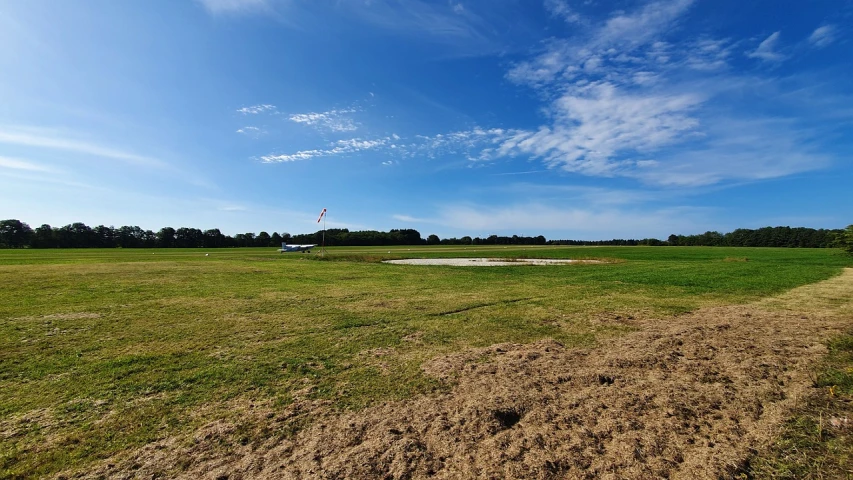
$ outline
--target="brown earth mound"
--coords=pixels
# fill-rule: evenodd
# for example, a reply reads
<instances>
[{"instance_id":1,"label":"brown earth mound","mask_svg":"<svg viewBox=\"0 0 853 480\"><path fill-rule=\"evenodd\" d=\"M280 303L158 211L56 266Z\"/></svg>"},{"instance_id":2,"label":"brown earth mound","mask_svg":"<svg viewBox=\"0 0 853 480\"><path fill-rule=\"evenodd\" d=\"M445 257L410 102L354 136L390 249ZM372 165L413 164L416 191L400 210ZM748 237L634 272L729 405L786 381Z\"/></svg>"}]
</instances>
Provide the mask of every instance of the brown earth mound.
<instances>
[{"instance_id":1,"label":"brown earth mound","mask_svg":"<svg viewBox=\"0 0 853 480\"><path fill-rule=\"evenodd\" d=\"M853 311L853 270L849 269L842 276L751 305L713 308L674 318L636 323L639 330L591 350L567 349L552 340L528 345L498 345L434 360L424 367L429 374L459 381L450 393L382 405L338 416L319 407L312 425L290 439L233 448L228 454L213 455L211 445L229 438L228 425L211 424L188 447L172 440L149 446L113 467L103 466L89 476L152 478L158 472L178 472L187 478L325 478L621 478L732 478L744 470L753 450L767 443L790 408L811 386L808 369L825 351L823 341L842 327L849 327Z\"/></svg>"}]
</instances>

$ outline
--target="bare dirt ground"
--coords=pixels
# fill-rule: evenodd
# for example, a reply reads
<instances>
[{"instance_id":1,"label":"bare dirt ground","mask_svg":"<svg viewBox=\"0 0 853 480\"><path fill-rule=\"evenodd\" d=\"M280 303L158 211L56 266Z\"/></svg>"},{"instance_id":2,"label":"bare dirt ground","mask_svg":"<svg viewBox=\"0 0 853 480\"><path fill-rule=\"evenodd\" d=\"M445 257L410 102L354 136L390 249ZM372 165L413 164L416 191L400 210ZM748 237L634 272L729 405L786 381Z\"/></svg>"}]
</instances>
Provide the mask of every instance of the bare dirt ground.
<instances>
[{"instance_id":1,"label":"bare dirt ground","mask_svg":"<svg viewBox=\"0 0 853 480\"><path fill-rule=\"evenodd\" d=\"M214 423L199 431L191 441L168 439L145 447L128 457L102 464L86 477L153 478L157 476L218 479L273 478L289 479L402 478L596 478L611 479L686 478L734 478L746 468L750 455L773 438L782 419L811 387L810 368L824 353L827 337L853 325L853 269L847 269L841 276L748 305L709 308L673 318L631 321L639 330L592 349L567 349L552 340L528 345L503 344L436 359L423 367L429 374L458 381L451 392L381 405L358 412L337 414L320 405L300 400L286 412L266 412L270 422L285 422L309 414L312 424L293 437L242 446L233 441L233 425Z\"/></svg>"},{"instance_id":2,"label":"bare dirt ground","mask_svg":"<svg viewBox=\"0 0 853 480\"><path fill-rule=\"evenodd\" d=\"M556 265L576 263L604 263L599 260L550 259L511 259L513 260L490 258L427 258L423 259L409 259L387 260L383 263L410 265L433 265L456 266L507 266L530 265Z\"/></svg>"}]
</instances>

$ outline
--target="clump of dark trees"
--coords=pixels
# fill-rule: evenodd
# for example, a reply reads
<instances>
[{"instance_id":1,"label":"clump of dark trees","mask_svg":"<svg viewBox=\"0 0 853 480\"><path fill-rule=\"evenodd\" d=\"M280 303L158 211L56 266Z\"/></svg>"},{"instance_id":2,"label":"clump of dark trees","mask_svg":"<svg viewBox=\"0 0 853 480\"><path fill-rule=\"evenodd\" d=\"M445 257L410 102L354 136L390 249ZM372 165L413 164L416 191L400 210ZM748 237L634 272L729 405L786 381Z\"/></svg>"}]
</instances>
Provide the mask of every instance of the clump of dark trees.
<instances>
[{"instance_id":1,"label":"clump of dark trees","mask_svg":"<svg viewBox=\"0 0 853 480\"><path fill-rule=\"evenodd\" d=\"M91 227L79 222L61 227L42 225L34 229L20 220L11 219L0 221L0 248L212 248L235 247L279 247L283 242L301 244L320 244L324 241L326 246L444 245L549 245L624 246L646 245L651 246L715 246L817 248L841 247L853 254L853 224L844 229L823 229L780 227L766 227L758 229L739 229L725 234L711 231L696 235L670 235L666 241L652 238L640 239L618 239L595 241L573 240L548 240L543 236L501 236L449 238L440 239L436 234L423 239L418 231L413 229L393 229L387 232L375 231L350 231L346 229L331 229L308 234L291 235L287 233L244 233L231 236L222 234L219 229L174 228L166 227L156 232L135 226L110 227L102 225Z\"/></svg>"}]
</instances>

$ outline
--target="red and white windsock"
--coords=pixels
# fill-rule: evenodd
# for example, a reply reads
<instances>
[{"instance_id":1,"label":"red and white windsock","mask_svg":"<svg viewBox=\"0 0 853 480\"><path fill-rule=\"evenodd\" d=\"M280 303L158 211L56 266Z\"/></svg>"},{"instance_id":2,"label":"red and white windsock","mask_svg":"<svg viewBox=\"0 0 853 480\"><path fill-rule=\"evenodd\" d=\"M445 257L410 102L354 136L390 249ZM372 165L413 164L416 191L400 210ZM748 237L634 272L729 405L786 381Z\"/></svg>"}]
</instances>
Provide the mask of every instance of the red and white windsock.
<instances>
[{"instance_id":1,"label":"red and white windsock","mask_svg":"<svg viewBox=\"0 0 853 480\"><path fill-rule=\"evenodd\" d=\"M319 223L322 219L323 217L326 213L326 208L323 208L323 209L320 214L318 218L317 223Z\"/></svg>"}]
</instances>

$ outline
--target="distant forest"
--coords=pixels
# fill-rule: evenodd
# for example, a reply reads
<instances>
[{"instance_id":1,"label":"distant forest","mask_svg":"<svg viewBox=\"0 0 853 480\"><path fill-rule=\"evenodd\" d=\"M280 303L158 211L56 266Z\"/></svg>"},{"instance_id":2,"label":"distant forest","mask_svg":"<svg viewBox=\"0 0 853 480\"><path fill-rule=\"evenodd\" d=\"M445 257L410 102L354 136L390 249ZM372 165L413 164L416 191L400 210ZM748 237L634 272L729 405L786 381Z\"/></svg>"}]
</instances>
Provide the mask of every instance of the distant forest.
<instances>
[{"instance_id":1,"label":"distant forest","mask_svg":"<svg viewBox=\"0 0 853 480\"><path fill-rule=\"evenodd\" d=\"M577 240L549 240L542 236L502 236L446 238L430 235L425 239L415 229L393 229L387 232L373 231L350 231L346 229L328 229L325 233L325 245L330 246L440 245L566 245L589 246L711 246L821 248L838 247L853 249L853 225L845 229L816 229L800 227L766 227L758 229L738 229L725 234L711 231L696 235L671 235L665 240L652 238L638 239L616 239L595 241ZM174 228L165 227L156 232L135 226L110 227L102 225L91 227L79 222L61 227L42 225L34 229L20 220L11 219L0 221L0 248L216 248L239 247L279 247L283 242L301 244L320 244L323 240L323 232L295 235L273 232L243 233L232 236L222 234L219 229Z\"/></svg>"}]
</instances>

